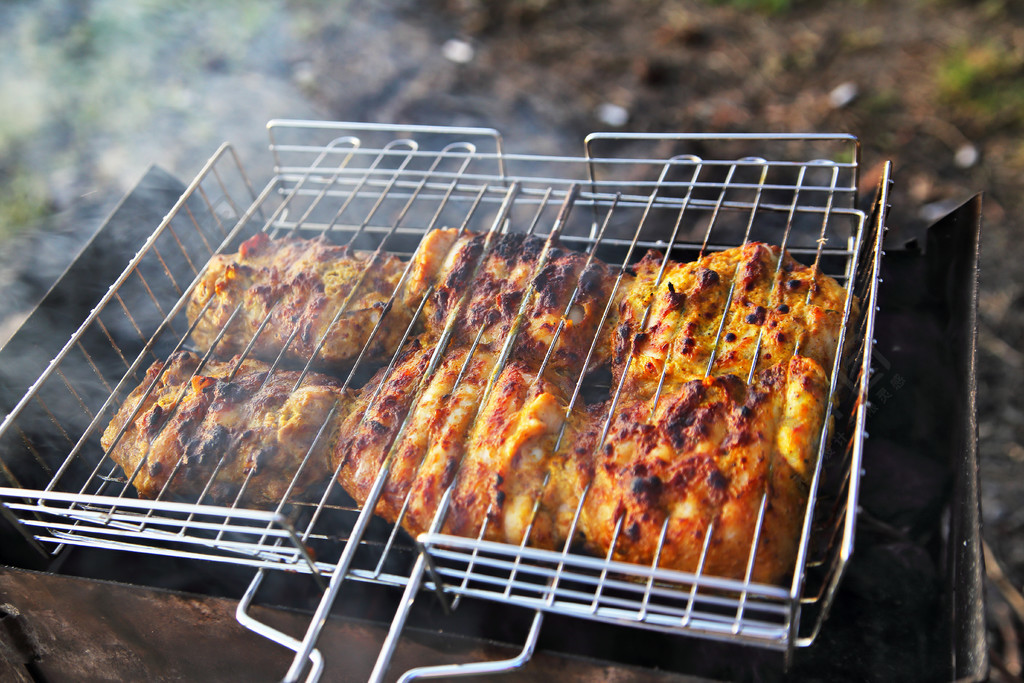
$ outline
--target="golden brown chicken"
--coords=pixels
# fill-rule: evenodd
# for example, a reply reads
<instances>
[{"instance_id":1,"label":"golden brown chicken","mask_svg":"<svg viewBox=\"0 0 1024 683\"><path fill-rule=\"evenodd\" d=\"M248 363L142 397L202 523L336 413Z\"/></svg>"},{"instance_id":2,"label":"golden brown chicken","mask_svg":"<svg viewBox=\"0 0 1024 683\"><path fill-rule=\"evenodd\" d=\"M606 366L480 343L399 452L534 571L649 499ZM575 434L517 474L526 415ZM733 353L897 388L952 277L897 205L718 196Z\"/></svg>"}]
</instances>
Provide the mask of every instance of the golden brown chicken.
<instances>
[{"instance_id":1,"label":"golden brown chicken","mask_svg":"<svg viewBox=\"0 0 1024 683\"><path fill-rule=\"evenodd\" d=\"M394 353L410 322L411 313L405 306L395 306L388 313L388 320L371 339L372 329L387 311L387 305L397 287L407 264L391 254L358 251L330 244L324 236L310 240L289 236L275 240L261 232L244 242L236 254L214 256L186 306L189 323L196 322L191 339L203 352L216 344L216 354L222 358L241 353L252 342L251 355L273 361L284 348L285 358L300 365L314 357L314 364L323 367L337 366L355 358L365 344L369 357L384 357Z\"/></svg>"},{"instance_id":2,"label":"golden brown chicken","mask_svg":"<svg viewBox=\"0 0 1024 683\"><path fill-rule=\"evenodd\" d=\"M387 463L389 474L375 510L380 515L392 522L400 520L413 535L429 528L440 498L454 477L466 448L467 438L479 408L481 396L496 359L493 351L479 346L472 354L467 347L451 348L432 368L431 361L436 347L417 338L403 350L392 369L384 368L364 388L353 410L341 427L341 436L332 458L342 487L361 505L366 503L379 470Z\"/></svg>"},{"instance_id":3,"label":"golden brown chicken","mask_svg":"<svg viewBox=\"0 0 1024 683\"><path fill-rule=\"evenodd\" d=\"M487 346L450 348L430 372L434 348L418 340L403 352L392 370L383 369L369 383L341 428L334 460L342 487L360 503L365 505L381 466L388 462L389 472L374 512L391 522L399 521L413 536L429 529L447 488L454 487L442 530L458 535L477 536L486 521L486 539L519 544L530 528L529 545L548 548L559 546L566 538L582 490L574 476L572 452L590 453L591 445L580 440L579 432L589 424L577 416L567 424L561 450L554 449L566 420L567 404L562 388L540 377L524 362L511 360L491 382L498 356Z\"/></svg>"},{"instance_id":4,"label":"golden brown chicken","mask_svg":"<svg viewBox=\"0 0 1024 683\"><path fill-rule=\"evenodd\" d=\"M193 334L199 346L209 346L241 303L217 350L243 348L267 319L253 352L273 357L286 345L295 359L306 359L324 337L320 358L334 364L353 359L382 315L388 315L363 356L373 362L388 361L351 401L328 379L311 374L303 385L309 395L287 394L283 372L273 373L265 391L252 379L261 371L248 360L231 382L217 363L208 364L199 380L188 380L196 362L175 358L112 455L134 478L141 495L156 495L176 466L181 471L167 488L196 496L218 465L223 441L239 444L221 467L207 496L231 496L251 470L252 500L271 501L294 477L296 493L336 470L339 484L362 505L384 465L389 471L374 512L418 535L431 527L444 492L451 493L444 532L549 549L579 540L595 554L650 565L659 551L658 566L694 571L707 541L703 573L739 578L745 574L759 514L764 510L751 578L776 582L791 572L828 399L828 377L837 348L847 291L815 268L801 265L777 247L753 243L684 263L668 261L653 251L623 274L616 289L616 268L533 235L441 230L427 232L408 265L391 256L372 257L317 241L252 239L233 257L216 257L188 309L193 320L206 300L213 300ZM300 408L303 429L326 420L331 453L276 488L262 475L287 468L252 456L246 420L265 430ZM623 387L614 404L585 389L569 411L570 398L591 369L604 363L613 373L612 390ZM104 436L106 447L142 397L132 394ZM276 451L296 452L275 427ZM187 388L179 409L170 408L182 387ZM201 415L197 427L178 415ZM406 330L417 333L398 350ZM576 539L568 538L577 514Z\"/></svg>"},{"instance_id":5,"label":"golden brown chicken","mask_svg":"<svg viewBox=\"0 0 1024 683\"><path fill-rule=\"evenodd\" d=\"M439 339L450 317L455 319L455 343L468 346L482 330L481 342L499 347L517 323L522 329L517 336L516 354L541 362L551 348L549 364L564 370L579 369L597 332L613 280L606 264L555 244L548 250L544 239L521 234L493 235L439 228L426 234L409 264L405 285L398 288L407 265L393 255L362 252L329 244L324 237L308 240L290 236L272 240L263 232L244 242L236 254L214 256L186 307L195 345L204 351L216 345L216 355L225 357L242 352L252 342L251 355L271 361L285 348L285 358L302 364L313 356L315 366L338 367L355 358L366 345L364 357L371 362L389 358L397 348L423 298L434 284L419 325L431 339ZM606 361L611 350L606 342L595 352L596 363ZM373 327L386 313L387 318L371 339ZM523 297L530 296L519 318Z\"/></svg>"},{"instance_id":6,"label":"golden brown chicken","mask_svg":"<svg viewBox=\"0 0 1024 683\"><path fill-rule=\"evenodd\" d=\"M494 235L466 233L454 245L440 269L436 289L426 302L424 324L428 336L439 338L448 320L455 317L454 340L457 345L470 345L478 336L481 342L498 349L515 330L513 354L537 368L546 356L548 366L566 375L578 376L598 331L614 281L611 268L605 263L541 238L517 233ZM601 335L591 364L607 362L611 350L607 335Z\"/></svg>"},{"instance_id":7,"label":"golden brown chicken","mask_svg":"<svg viewBox=\"0 0 1024 683\"><path fill-rule=\"evenodd\" d=\"M311 372L297 385L299 372L278 370L271 372L269 366L258 360L210 361L200 369L200 358L188 352L178 352L165 363L155 362L148 370L142 383L127 397L100 440L142 498L172 498L215 504L232 504L238 496L240 504L258 507L274 507L282 500L302 500L331 478L328 455L334 446L338 421L352 404L337 381Z\"/></svg>"},{"instance_id":8,"label":"golden brown chicken","mask_svg":"<svg viewBox=\"0 0 1024 683\"><path fill-rule=\"evenodd\" d=\"M521 361L513 360L502 370L483 406L471 432L455 485L444 531L453 534L515 544L526 542L530 546L549 549L560 548L568 538L583 488L577 463L591 454L596 434L592 428L593 420L583 408L568 411L569 402L564 389Z\"/></svg>"},{"instance_id":9,"label":"golden brown chicken","mask_svg":"<svg viewBox=\"0 0 1024 683\"><path fill-rule=\"evenodd\" d=\"M787 253L779 259L780 248L755 242L744 246L718 252L691 263L668 263L660 283L655 286L663 256L651 252L635 268L636 280L619 305L619 316L614 336L614 368L617 380L625 372L624 391L630 395L652 396L662 380L672 388L696 378L734 374L746 380L756 359L754 373L789 359L796 353L812 359L830 372L843 319L846 291L833 279L813 268L799 264ZM643 318L647 306L651 308L645 325Z\"/></svg>"},{"instance_id":10,"label":"golden brown chicken","mask_svg":"<svg viewBox=\"0 0 1024 683\"><path fill-rule=\"evenodd\" d=\"M591 464L593 477L578 523L590 550L604 557L611 552L613 559L652 566L658 556L658 567L694 571L698 568L706 535L710 534L702 571L709 575L744 578L763 497L764 511L751 578L755 581L779 582L792 570L807 498L808 483L816 458L828 397L827 376L815 360L798 356L759 372L751 384L729 374L686 382L677 393L662 397L652 417L649 402L625 399L615 414L609 432Z\"/></svg>"}]
</instances>

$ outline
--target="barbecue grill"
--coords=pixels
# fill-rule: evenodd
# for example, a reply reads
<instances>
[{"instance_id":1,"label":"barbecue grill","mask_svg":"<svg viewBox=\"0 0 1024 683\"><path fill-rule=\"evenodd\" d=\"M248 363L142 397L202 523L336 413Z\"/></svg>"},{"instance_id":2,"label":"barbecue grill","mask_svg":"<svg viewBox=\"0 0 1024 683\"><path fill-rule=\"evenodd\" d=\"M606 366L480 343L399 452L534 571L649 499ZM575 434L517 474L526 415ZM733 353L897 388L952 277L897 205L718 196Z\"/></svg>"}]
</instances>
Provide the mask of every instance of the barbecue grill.
<instances>
[{"instance_id":1,"label":"barbecue grill","mask_svg":"<svg viewBox=\"0 0 1024 683\"><path fill-rule=\"evenodd\" d=\"M579 158L509 153L496 130L273 120L268 126L274 168L265 181L245 169L230 146L220 148L152 230L138 236L129 262L63 339L13 338L5 352L24 344L35 352L5 378L11 409L0 427L0 493L11 555L0 560L21 567L46 566L89 575L76 558L125 554L138 571L131 582L159 584L170 570L195 572L236 602L236 619L246 628L281 645L291 662L268 678L309 679L338 676L322 643L332 642L333 616L380 621L370 680L399 675L393 663L403 641L424 627L520 644L520 653L471 664L434 665L429 656L407 678L494 672L517 668L532 657L546 621L590 635L599 644L605 632L656 633L647 643L713 641L722 647L777 654L784 668L801 665L799 651L819 641L852 557L869 418L880 376L891 382L891 362L874 348L890 175L887 165L872 204L862 203L858 141L846 135L590 135ZM98 444L101 432L149 365L190 344L184 305L213 254L232 252L254 233L327 235L336 243L410 257L425 232L438 227L557 236L565 245L626 266L651 248L680 261L757 240L777 244L847 288L844 322L830 379L831 402L804 519L795 571L783 586L723 577L630 564L566 549L546 550L441 534L445 500L430 531L414 539L350 501L335 484L313 503L283 499L273 511L169 499L139 500L129 481ZM969 485L953 510L974 550L949 565L961 569L959 601L977 581L977 493L972 487L969 433L964 468L955 481ZM372 370L358 358L344 382L358 388ZM977 646L977 623L956 641L958 651ZM286 627L261 602L289 611ZM494 610L503 615L501 626L480 626ZM960 625L977 608L958 601ZM974 390L966 368L962 395ZM374 484L378 495L387 469Z\"/></svg>"}]
</instances>

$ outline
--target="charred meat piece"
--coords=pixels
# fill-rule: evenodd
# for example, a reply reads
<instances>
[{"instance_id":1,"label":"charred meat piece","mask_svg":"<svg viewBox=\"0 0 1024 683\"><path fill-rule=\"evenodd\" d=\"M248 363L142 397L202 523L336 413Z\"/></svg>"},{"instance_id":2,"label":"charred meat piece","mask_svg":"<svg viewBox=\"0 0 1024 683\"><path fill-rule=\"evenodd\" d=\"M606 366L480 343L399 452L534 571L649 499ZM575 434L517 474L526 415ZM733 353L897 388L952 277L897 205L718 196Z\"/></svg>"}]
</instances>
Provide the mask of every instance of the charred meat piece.
<instances>
[{"instance_id":1,"label":"charred meat piece","mask_svg":"<svg viewBox=\"0 0 1024 683\"><path fill-rule=\"evenodd\" d=\"M429 528L440 497L453 479L466 449L467 438L480 406L481 396L496 359L493 351L478 347L472 355L466 347L451 349L431 368L434 346L416 339L403 350L392 369L383 368L363 389L353 411L342 425L332 460L342 487L361 505L366 503L378 472L386 463L389 472L375 512L393 523L401 516L403 525L414 534Z\"/></svg>"},{"instance_id":2,"label":"charred meat piece","mask_svg":"<svg viewBox=\"0 0 1024 683\"><path fill-rule=\"evenodd\" d=\"M452 534L549 549L560 548L568 538L583 488L577 463L593 451L595 432L590 428L593 423L583 409L570 411L567 397L559 384L537 374L536 370L521 361L512 361L502 370L482 408L470 436L467 449L456 481L444 531Z\"/></svg>"},{"instance_id":3,"label":"charred meat piece","mask_svg":"<svg viewBox=\"0 0 1024 683\"><path fill-rule=\"evenodd\" d=\"M540 377L522 361L511 361L495 376L497 354L487 346L449 348L431 373L432 347L418 340L403 353L392 370L383 369L366 388L342 426L334 459L341 485L361 504L365 504L382 466L389 468L375 512L391 522L399 521L412 536L429 529L447 488L454 486L442 531L459 535L478 536L486 523L484 538L519 544L530 528L529 545L552 548L564 542L581 493L571 455L573 447L589 453L578 437L579 419L568 422L561 449L555 450L566 419L567 402L559 386Z\"/></svg>"},{"instance_id":4,"label":"charred meat piece","mask_svg":"<svg viewBox=\"0 0 1024 683\"><path fill-rule=\"evenodd\" d=\"M398 288L407 264L392 255L356 251L329 244L324 237L311 240L289 237L273 240L261 233L245 242L236 254L214 256L186 307L190 322L195 324L191 340L203 351L213 347L220 358L243 352L251 342L251 355L272 361L285 349L284 357L296 364L312 359L317 367L339 367L354 359L365 345L365 356L370 362L389 358L396 350L422 300L426 297L421 326L430 339L438 340L451 317L457 345L467 346L482 332L481 343L498 348L517 326L515 353L539 363L550 352L549 364L566 371L578 369L585 359L598 328L614 280L606 264L555 244L540 260L546 240L521 234L489 235L441 228L427 233L413 257L404 286ZM594 363L607 362L611 347L604 342L595 352ZM385 314L387 318L371 337L372 329Z\"/></svg>"},{"instance_id":5,"label":"charred meat piece","mask_svg":"<svg viewBox=\"0 0 1024 683\"><path fill-rule=\"evenodd\" d=\"M436 289L426 302L424 323L427 334L435 339L440 337L449 319L454 319L454 340L457 345L470 345L479 336L481 343L498 348L513 334L515 356L537 367L547 357L548 366L568 375L579 373L597 334L614 282L614 274L607 264L553 242L549 247L543 238L521 234L490 235L467 233L452 248L440 269ZM610 344L603 335L591 361L591 365L606 363L610 356Z\"/></svg>"},{"instance_id":6,"label":"charred meat piece","mask_svg":"<svg viewBox=\"0 0 1024 683\"><path fill-rule=\"evenodd\" d=\"M257 507L274 507L282 500L301 500L313 493L320 484L330 480L329 457L341 418L352 403L336 380L310 372L297 384L301 373L271 369L258 360L211 361L201 368L199 357L188 352L178 352L165 363L156 361L148 370L142 383L128 396L102 435L101 442L142 498L181 499L214 504L240 504Z\"/></svg>"},{"instance_id":7,"label":"charred meat piece","mask_svg":"<svg viewBox=\"0 0 1024 683\"><path fill-rule=\"evenodd\" d=\"M358 251L330 244L324 236L310 240L289 236L274 240L262 232L243 243L236 254L214 256L186 307L189 323L196 323L191 339L201 351L215 346L215 353L222 358L239 354L252 342L251 355L271 361L285 348L285 358L300 365L312 358L316 366L329 367L344 364L357 356L365 345L370 357L385 357L395 352L409 324L412 313L403 305L387 311L387 303L397 288L406 264L393 255ZM371 331L387 312L388 319L372 338Z\"/></svg>"},{"instance_id":8,"label":"charred meat piece","mask_svg":"<svg viewBox=\"0 0 1024 683\"><path fill-rule=\"evenodd\" d=\"M619 306L619 316L614 336L614 371L617 379L625 372L625 392L651 397L662 380L670 389L693 379L731 374L745 378L755 373L799 354L812 359L829 372L836 353L847 293L835 280L797 262L788 254L776 247L753 242L687 263L668 262L660 282L656 282L663 256L651 252L635 267L636 281ZM645 325L643 317L649 304L650 311Z\"/></svg>"},{"instance_id":9,"label":"charred meat piece","mask_svg":"<svg viewBox=\"0 0 1024 683\"><path fill-rule=\"evenodd\" d=\"M672 396L662 396L652 417L649 402L628 400L616 411L608 434L591 464L593 476L579 522L588 547L597 554L629 562L662 567L743 579L754 542L759 512L764 498L763 520L758 538L752 581L779 582L793 569L807 498L808 483L814 467L828 399L828 384L823 369L813 359L798 356L764 370L749 384L732 374L691 380ZM700 566L707 534L707 552Z\"/></svg>"}]
</instances>

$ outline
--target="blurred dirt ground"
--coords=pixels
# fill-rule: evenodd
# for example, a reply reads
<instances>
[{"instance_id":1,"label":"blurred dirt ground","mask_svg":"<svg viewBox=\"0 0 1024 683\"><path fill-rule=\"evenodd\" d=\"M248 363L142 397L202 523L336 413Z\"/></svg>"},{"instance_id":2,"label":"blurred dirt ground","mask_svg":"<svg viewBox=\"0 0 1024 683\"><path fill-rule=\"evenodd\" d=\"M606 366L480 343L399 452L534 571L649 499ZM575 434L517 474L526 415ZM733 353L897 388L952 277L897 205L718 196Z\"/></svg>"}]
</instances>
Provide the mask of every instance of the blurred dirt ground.
<instances>
[{"instance_id":1,"label":"blurred dirt ground","mask_svg":"<svg viewBox=\"0 0 1024 683\"><path fill-rule=\"evenodd\" d=\"M861 138L864 187L870 191L885 160L895 162L891 225L896 234L911 235L977 192L985 192L979 331L979 408L984 528L993 575L990 604L995 678L1020 676L1024 603L1018 592L1024 581L1024 331L1024 248L1018 223L1024 198L1024 4L1011 0L828 0L824 2L724 0L715 3L660 0L507 0L347 1L296 0L250 5L241 1L157 3L41 1L0 6L0 37L10 48L0 72L0 218L8 235L0 244L0 282L11 295L0 313L0 324L16 319L100 221L104 212L149 163L160 163L187 179L222 139L237 143L245 160L257 157L265 145L262 123L276 117L494 126L503 132L512 151L579 153L584 135L595 130L718 132L843 132Z\"/></svg>"}]
</instances>

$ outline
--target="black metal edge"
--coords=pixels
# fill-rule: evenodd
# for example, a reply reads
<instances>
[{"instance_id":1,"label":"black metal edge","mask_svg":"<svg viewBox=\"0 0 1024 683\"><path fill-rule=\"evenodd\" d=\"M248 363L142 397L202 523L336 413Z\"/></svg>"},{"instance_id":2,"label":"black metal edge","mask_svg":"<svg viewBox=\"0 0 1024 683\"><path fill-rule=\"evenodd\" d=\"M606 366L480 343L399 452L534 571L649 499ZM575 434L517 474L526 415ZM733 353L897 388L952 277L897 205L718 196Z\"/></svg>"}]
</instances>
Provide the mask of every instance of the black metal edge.
<instances>
[{"instance_id":1,"label":"black metal edge","mask_svg":"<svg viewBox=\"0 0 1024 683\"><path fill-rule=\"evenodd\" d=\"M0 416L9 413L68 341L110 286L109 274L121 272L147 237L169 212L187 187L169 172L152 165L128 193L119 201L105 220L19 328L0 349ZM0 546L3 550L2 562L28 568L43 569L46 563L26 537L30 533L13 520L15 516L4 506L0 511Z\"/></svg>"},{"instance_id":2,"label":"black metal edge","mask_svg":"<svg viewBox=\"0 0 1024 683\"><path fill-rule=\"evenodd\" d=\"M946 335L956 360L954 369L961 389L956 400L961 401L957 412L963 418L951 427L950 437L957 457L953 463L953 494L950 512L947 560L948 635L951 645L953 675L957 681L983 681L988 679L989 665L984 602L984 565L982 547L977 430L977 382L976 353L979 259L982 206L982 195L978 194L929 228L926 245L929 283L949 305Z\"/></svg>"},{"instance_id":3,"label":"black metal edge","mask_svg":"<svg viewBox=\"0 0 1024 683\"><path fill-rule=\"evenodd\" d=\"M26 391L83 322L84 317L99 301L110 287L110 273L120 273L147 237L169 212L186 188L182 182L161 168L154 166L148 169L135 186L124 196L18 329L0 349L0 407L6 414Z\"/></svg>"}]
</instances>

